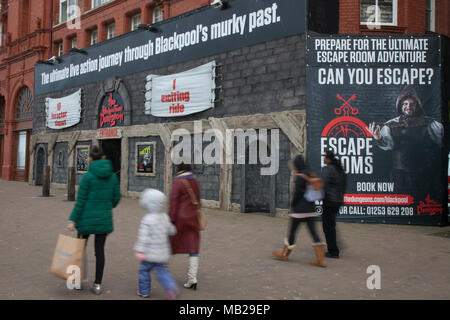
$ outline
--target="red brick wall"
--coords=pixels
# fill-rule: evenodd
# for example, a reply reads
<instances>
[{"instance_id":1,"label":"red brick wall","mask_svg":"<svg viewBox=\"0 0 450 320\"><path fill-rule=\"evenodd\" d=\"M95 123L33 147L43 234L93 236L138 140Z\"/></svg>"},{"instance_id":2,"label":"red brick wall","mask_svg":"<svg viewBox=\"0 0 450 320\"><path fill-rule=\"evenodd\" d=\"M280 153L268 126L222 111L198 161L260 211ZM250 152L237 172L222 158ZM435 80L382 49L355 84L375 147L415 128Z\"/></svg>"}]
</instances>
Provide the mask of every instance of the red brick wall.
<instances>
[{"instance_id":1,"label":"red brick wall","mask_svg":"<svg viewBox=\"0 0 450 320\"><path fill-rule=\"evenodd\" d=\"M340 0L340 25L339 32L344 34L369 33L393 33L416 34L422 34L427 33L426 26L426 0L398 0L397 15L397 26L383 26L379 29L368 30L366 26L360 26L360 0ZM436 32L450 37L450 25L449 21L450 15L450 0L435 0L435 8Z\"/></svg>"},{"instance_id":2,"label":"red brick wall","mask_svg":"<svg viewBox=\"0 0 450 320\"><path fill-rule=\"evenodd\" d=\"M450 37L450 1L448 0L434 0L436 1L436 5L437 11L436 9L435 31L438 33L446 35L448 37Z\"/></svg>"},{"instance_id":3,"label":"red brick wall","mask_svg":"<svg viewBox=\"0 0 450 320\"><path fill-rule=\"evenodd\" d=\"M26 172L19 172L15 171L16 155L15 145L17 144L15 130L31 130L33 121L15 121L15 105L18 93L23 86L27 86L33 93L34 67L37 60L46 60L57 52L56 43L63 40L63 52L68 53L71 47L71 39L76 35L78 48L90 45L90 36L89 31L93 28L97 28L99 41L106 40L106 24L115 21L115 36L119 35L130 31L130 18L133 13L141 12L142 23L152 23L152 10L155 5L165 8L164 19L172 17L208 4L210 0L118 0L91 11L91 0L79 0L78 3L82 13L80 30L69 30L66 23L59 25L59 0L53 0L52 14L50 14L50 0L15 0L9 1L7 20L3 20L3 31L5 35L5 40L0 48L0 94L5 100L5 122L0 132L3 136L3 145L2 158L0 170L2 179L7 180L22 179L27 176ZM50 40L49 26L51 16L53 17L52 52L49 52ZM6 45L6 40L8 31L10 42Z\"/></svg>"},{"instance_id":4,"label":"red brick wall","mask_svg":"<svg viewBox=\"0 0 450 320\"><path fill-rule=\"evenodd\" d=\"M156 6L163 8L165 19L190 11L208 4L211 0L175 0L170 1L140 0L117 0L90 12L91 0L80 0L79 5L82 13L81 22L81 30L76 30L77 42L79 48L90 45L90 38L89 31L93 28L97 27L99 34L99 41L106 40L106 24L111 21L115 21L115 36L131 31L131 16L141 12L141 22L145 24L152 24L152 18L153 8ZM68 36L73 35L74 31L66 28L66 24L63 24L54 29L53 37L55 42L63 40L64 42L69 41ZM53 9L55 22L59 22L59 0L55 0L54 11ZM70 48L70 44L64 43L64 53L67 53Z\"/></svg>"},{"instance_id":5,"label":"red brick wall","mask_svg":"<svg viewBox=\"0 0 450 320\"><path fill-rule=\"evenodd\" d=\"M340 14L340 18L339 25L340 23L339 32L342 33L347 34L352 34L359 33L360 27L360 0L340 0L340 5L339 10Z\"/></svg>"}]
</instances>

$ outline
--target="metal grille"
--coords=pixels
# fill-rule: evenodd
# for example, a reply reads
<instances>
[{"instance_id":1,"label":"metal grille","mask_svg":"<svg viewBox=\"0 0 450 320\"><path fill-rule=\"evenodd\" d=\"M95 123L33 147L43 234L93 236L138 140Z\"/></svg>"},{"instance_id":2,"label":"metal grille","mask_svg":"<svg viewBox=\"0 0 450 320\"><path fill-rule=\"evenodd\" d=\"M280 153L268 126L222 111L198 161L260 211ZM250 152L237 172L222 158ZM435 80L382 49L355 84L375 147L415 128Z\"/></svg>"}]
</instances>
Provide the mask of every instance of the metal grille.
<instances>
[{"instance_id":1,"label":"metal grille","mask_svg":"<svg viewBox=\"0 0 450 320\"><path fill-rule=\"evenodd\" d=\"M17 102L16 117L17 120L31 119L32 117L32 101L33 99L32 94L28 87L24 87L21 91Z\"/></svg>"}]
</instances>

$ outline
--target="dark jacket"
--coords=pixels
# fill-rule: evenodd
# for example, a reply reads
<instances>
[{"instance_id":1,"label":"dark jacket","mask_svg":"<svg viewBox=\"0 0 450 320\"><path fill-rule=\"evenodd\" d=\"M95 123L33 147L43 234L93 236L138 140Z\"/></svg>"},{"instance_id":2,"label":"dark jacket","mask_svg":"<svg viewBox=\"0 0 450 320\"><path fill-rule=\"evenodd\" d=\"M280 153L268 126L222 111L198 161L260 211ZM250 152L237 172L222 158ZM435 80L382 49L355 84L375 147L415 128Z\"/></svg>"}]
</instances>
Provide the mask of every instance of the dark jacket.
<instances>
[{"instance_id":1,"label":"dark jacket","mask_svg":"<svg viewBox=\"0 0 450 320\"><path fill-rule=\"evenodd\" d=\"M306 190L306 181L302 178L300 176L296 176L295 183L295 188L292 201L291 208L292 213L315 213L315 207L314 202L309 202L304 198L304 194ZM299 155L294 159L293 164L298 172L308 175L310 174L306 167L303 157Z\"/></svg>"},{"instance_id":2,"label":"dark jacket","mask_svg":"<svg viewBox=\"0 0 450 320\"><path fill-rule=\"evenodd\" d=\"M193 204L187 189L182 180L184 179L188 181L199 203L200 203L200 194L198 181L192 173L188 173L186 174L177 176L173 181L170 197L170 205L169 216L171 221L175 226L177 231L176 235L170 237L171 246L173 254L183 253L192 254L198 254L199 252L200 234L197 207Z\"/></svg>"},{"instance_id":3,"label":"dark jacket","mask_svg":"<svg viewBox=\"0 0 450 320\"><path fill-rule=\"evenodd\" d=\"M110 160L102 159L94 161L89 164L88 171L82 176L79 187L77 200L73 209L69 220L74 222L77 230L81 235L94 234L100 234L111 233L113 229L112 208L116 207L120 199L120 188L118 180L112 169L112 165Z\"/></svg>"},{"instance_id":4,"label":"dark jacket","mask_svg":"<svg viewBox=\"0 0 450 320\"><path fill-rule=\"evenodd\" d=\"M324 186L325 196L323 200L325 205L332 206L339 206L342 204L345 191L346 187L346 178L344 172L340 173L334 165L330 164L323 169L322 174L322 178L324 181Z\"/></svg>"}]
</instances>

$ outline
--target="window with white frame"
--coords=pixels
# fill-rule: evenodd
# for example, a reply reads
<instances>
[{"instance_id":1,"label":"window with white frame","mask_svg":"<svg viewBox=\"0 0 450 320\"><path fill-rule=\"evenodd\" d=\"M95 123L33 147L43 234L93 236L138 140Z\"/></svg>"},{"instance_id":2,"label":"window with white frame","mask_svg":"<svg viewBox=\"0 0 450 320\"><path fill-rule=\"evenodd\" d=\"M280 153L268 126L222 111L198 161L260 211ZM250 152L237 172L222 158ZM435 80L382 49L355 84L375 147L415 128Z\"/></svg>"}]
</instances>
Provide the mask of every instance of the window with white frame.
<instances>
[{"instance_id":1,"label":"window with white frame","mask_svg":"<svg viewBox=\"0 0 450 320\"><path fill-rule=\"evenodd\" d=\"M76 17L80 11L78 7L78 0L60 0L60 23L63 23Z\"/></svg>"},{"instance_id":2,"label":"window with white frame","mask_svg":"<svg viewBox=\"0 0 450 320\"><path fill-rule=\"evenodd\" d=\"M77 48L77 37L73 37L71 40L71 48Z\"/></svg>"},{"instance_id":3,"label":"window with white frame","mask_svg":"<svg viewBox=\"0 0 450 320\"><path fill-rule=\"evenodd\" d=\"M63 54L63 43L62 41L58 43L57 46L57 54L58 56L62 56Z\"/></svg>"},{"instance_id":4,"label":"window with white frame","mask_svg":"<svg viewBox=\"0 0 450 320\"><path fill-rule=\"evenodd\" d=\"M373 26L374 25L384 25L397 26L397 0L361 0L360 5L360 24L363 25Z\"/></svg>"},{"instance_id":5,"label":"window with white frame","mask_svg":"<svg viewBox=\"0 0 450 320\"><path fill-rule=\"evenodd\" d=\"M98 33L97 29L95 29L91 31L90 34L91 41L91 45L96 44L98 41Z\"/></svg>"},{"instance_id":6,"label":"window with white frame","mask_svg":"<svg viewBox=\"0 0 450 320\"><path fill-rule=\"evenodd\" d=\"M18 133L17 154L16 168L20 170L25 170L26 160L26 153L27 137L27 133L26 131L22 131Z\"/></svg>"},{"instance_id":7,"label":"window with white frame","mask_svg":"<svg viewBox=\"0 0 450 320\"><path fill-rule=\"evenodd\" d=\"M141 13L137 14L133 16L132 15L131 22L131 31L132 31L136 30L139 24L141 24L141 14L139 14Z\"/></svg>"},{"instance_id":8,"label":"window with white frame","mask_svg":"<svg viewBox=\"0 0 450 320\"><path fill-rule=\"evenodd\" d=\"M107 39L110 39L114 37L115 35L115 24L114 22L109 24L108 23L107 30Z\"/></svg>"},{"instance_id":9,"label":"window with white frame","mask_svg":"<svg viewBox=\"0 0 450 320\"><path fill-rule=\"evenodd\" d=\"M93 9L101 6L107 3L114 1L115 0L92 0L91 8Z\"/></svg>"},{"instance_id":10,"label":"window with white frame","mask_svg":"<svg viewBox=\"0 0 450 320\"><path fill-rule=\"evenodd\" d=\"M435 32L435 0L427 0L426 3L426 30L429 31Z\"/></svg>"},{"instance_id":11,"label":"window with white frame","mask_svg":"<svg viewBox=\"0 0 450 320\"><path fill-rule=\"evenodd\" d=\"M153 23L155 23L163 20L163 10L161 8L157 7L156 6L153 10Z\"/></svg>"}]
</instances>

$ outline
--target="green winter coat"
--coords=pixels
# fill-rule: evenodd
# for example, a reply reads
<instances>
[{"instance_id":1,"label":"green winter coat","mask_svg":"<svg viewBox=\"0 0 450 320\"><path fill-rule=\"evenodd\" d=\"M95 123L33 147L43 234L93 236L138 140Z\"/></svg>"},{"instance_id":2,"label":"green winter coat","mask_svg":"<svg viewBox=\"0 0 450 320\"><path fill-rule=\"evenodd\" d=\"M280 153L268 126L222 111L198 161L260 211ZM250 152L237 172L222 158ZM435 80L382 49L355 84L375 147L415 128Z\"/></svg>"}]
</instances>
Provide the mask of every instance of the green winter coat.
<instances>
[{"instance_id":1,"label":"green winter coat","mask_svg":"<svg viewBox=\"0 0 450 320\"><path fill-rule=\"evenodd\" d=\"M103 159L94 161L89 164L88 171L82 177L79 186L77 200L70 216L69 220L75 223L75 227L80 235L93 234L100 234L111 233L113 229L112 208L116 207L120 199L120 188L118 180L112 169L112 165L110 160Z\"/></svg>"}]
</instances>

